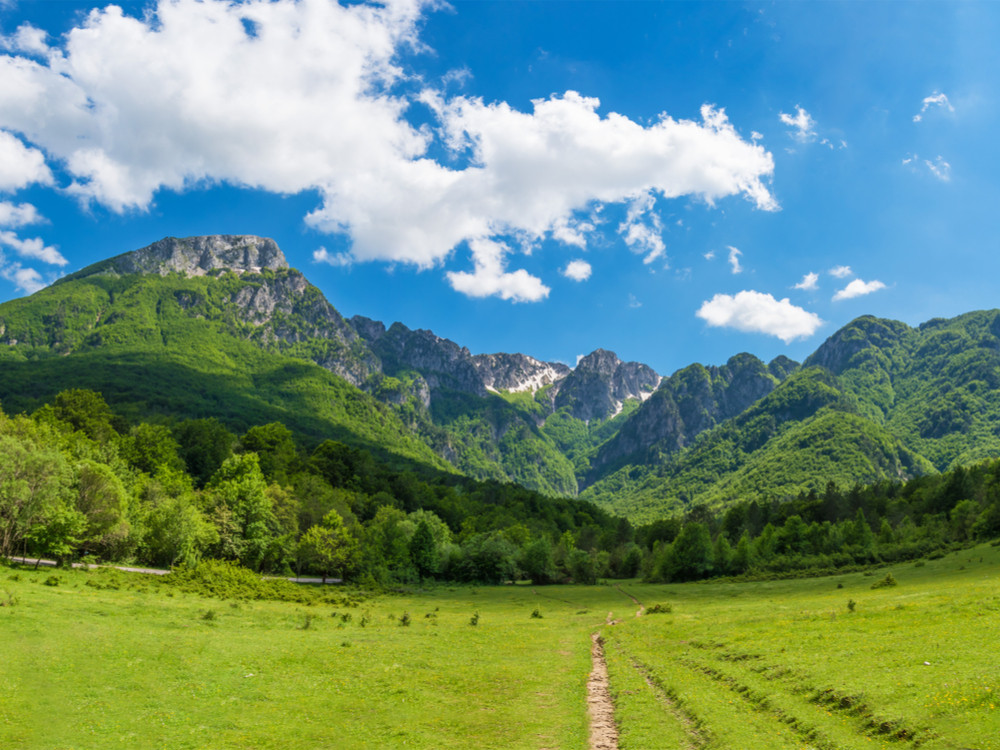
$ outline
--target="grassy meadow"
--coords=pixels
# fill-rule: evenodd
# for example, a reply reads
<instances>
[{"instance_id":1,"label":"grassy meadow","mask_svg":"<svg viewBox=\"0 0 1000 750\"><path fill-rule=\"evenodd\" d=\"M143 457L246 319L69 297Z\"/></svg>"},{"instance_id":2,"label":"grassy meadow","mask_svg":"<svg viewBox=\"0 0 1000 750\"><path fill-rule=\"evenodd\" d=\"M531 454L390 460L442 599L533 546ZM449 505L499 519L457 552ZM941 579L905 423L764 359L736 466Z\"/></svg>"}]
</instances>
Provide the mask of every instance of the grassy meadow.
<instances>
[{"instance_id":1,"label":"grassy meadow","mask_svg":"<svg viewBox=\"0 0 1000 750\"><path fill-rule=\"evenodd\" d=\"M0 748L21 748L587 748L588 722L585 699L592 632L603 634L622 748L979 748L1000 748L1000 548L985 545L934 560L817 579L656 585L445 587L371 597L328 589L308 603L211 598L181 590L157 579L127 573L0 568ZM630 594L649 610L658 603L671 611L641 615ZM890 573L898 585L871 588Z\"/></svg>"}]
</instances>

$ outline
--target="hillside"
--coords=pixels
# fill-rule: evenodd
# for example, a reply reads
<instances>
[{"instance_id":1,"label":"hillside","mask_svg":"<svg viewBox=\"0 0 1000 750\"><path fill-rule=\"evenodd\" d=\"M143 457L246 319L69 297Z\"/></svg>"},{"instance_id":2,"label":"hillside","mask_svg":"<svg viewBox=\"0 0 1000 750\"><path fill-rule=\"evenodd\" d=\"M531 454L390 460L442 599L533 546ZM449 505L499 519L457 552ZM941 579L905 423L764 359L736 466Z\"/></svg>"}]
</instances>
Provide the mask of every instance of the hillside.
<instances>
[{"instance_id":1,"label":"hillside","mask_svg":"<svg viewBox=\"0 0 1000 750\"><path fill-rule=\"evenodd\" d=\"M118 412L131 419L171 420L216 416L237 433L255 424L282 421L309 447L329 437L370 451L391 463L426 466L489 480L512 481L553 496L582 496L639 521L704 503L717 507L748 496L779 497L825 486L911 477L1000 455L1000 313L987 311L911 326L864 315L838 331L801 364L780 356L768 364L745 352L716 367L694 363L664 378L643 363L621 361L613 352L597 349L573 367L517 353L476 354L429 331L357 317L346 320L300 272L290 267L274 241L246 235L166 239L90 266L29 297L0 305L0 402L8 413L33 410L67 387L99 390Z\"/></svg>"}]
</instances>

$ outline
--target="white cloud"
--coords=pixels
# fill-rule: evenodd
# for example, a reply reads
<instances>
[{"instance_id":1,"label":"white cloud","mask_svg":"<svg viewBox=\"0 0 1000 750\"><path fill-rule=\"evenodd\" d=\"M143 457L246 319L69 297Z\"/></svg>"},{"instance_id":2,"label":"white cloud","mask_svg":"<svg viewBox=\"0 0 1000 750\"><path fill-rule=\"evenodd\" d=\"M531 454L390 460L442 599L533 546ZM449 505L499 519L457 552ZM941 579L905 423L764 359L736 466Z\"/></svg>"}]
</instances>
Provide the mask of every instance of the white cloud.
<instances>
[{"instance_id":1,"label":"white cloud","mask_svg":"<svg viewBox=\"0 0 1000 750\"><path fill-rule=\"evenodd\" d=\"M944 160L940 155L934 160L921 159L918 154L910 154L902 160L902 164L911 168L914 172L918 171L921 165L925 166L934 177L944 182L949 182L951 178L951 167L950 163Z\"/></svg>"},{"instance_id":2,"label":"white cloud","mask_svg":"<svg viewBox=\"0 0 1000 750\"><path fill-rule=\"evenodd\" d=\"M863 296L885 288L886 286L883 282L876 280L870 282L866 282L860 279L854 279L843 289L839 290L833 295L832 300L837 301Z\"/></svg>"},{"instance_id":3,"label":"white cloud","mask_svg":"<svg viewBox=\"0 0 1000 750\"><path fill-rule=\"evenodd\" d=\"M796 115L790 115L786 113L779 113L780 122L794 129L791 134L794 139L801 142L806 142L811 140L816 137L815 127L816 122L809 113L800 106L796 105Z\"/></svg>"},{"instance_id":4,"label":"white cloud","mask_svg":"<svg viewBox=\"0 0 1000 750\"><path fill-rule=\"evenodd\" d=\"M776 337L787 343L795 339L810 337L824 323L817 315L794 305L786 298L779 301L769 294L748 290L735 295L717 294L710 300L704 302L696 314L711 326L733 328L742 332L762 333Z\"/></svg>"},{"instance_id":5,"label":"white cloud","mask_svg":"<svg viewBox=\"0 0 1000 750\"><path fill-rule=\"evenodd\" d=\"M552 234L553 238L567 245L574 246L584 250L587 246L587 236L595 230L595 224L589 221L575 219L568 217L557 222L552 229Z\"/></svg>"},{"instance_id":6,"label":"white cloud","mask_svg":"<svg viewBox=\"0 0 1000 750\"><path fill-rule=\"evenodd\" d=\"M801 281L793 286L794 289L805 290L813 290L817 289L819 276L816 272L810 272L805 274Z\"/></svg>"},{"instance_id":7,"label":"white cloud","mask_svg":"<svg viewBox=\"0 0 1000 750\"><path fill-rule=\"evenodd\" d=\"M0 231L0 245L12 248L20 257L35 259L53 265L65 266L69 262L58 251L55 247L45 245L41 238L23 239L19 238L13 231Z\"/></svg>"},{"instance_id":8,"label":"white cloud","mask_svg":"<svg viewBox=\"0 0 1000 750\"><path fill-rule=\"evenodd\" d=\"M924 115L931 107L946 109L953 114L955 110L951 104L947 96L943 93L935 91L932 95L925 97L922 101L922 106L919 112L913 116L913 122L920 122Z\"/></svg>"},{"instance_id":9,"label":"white cloud","mask_svg":"<svg viewBox=\"0 0 1000 750\"><path fill-rule=\"evenodd\" d=\"M831 268L828 272L830 275L836 278L845 278L854 274L850 266L842 265Z\"/></svg>"},{"instance_id":10,"label":"white cloud","mask_svg":"<svg viewBox=\"0 0 1000 750\"><path fill-rule=\"evenodd\" d=\"M52 184L52 176L41 151L28 147L14 135L4 130L0 130L0 191L15 191L34 183ZM3 90L0 88L0 104L4 99ZM0 72L0 80L2 80L2 72ZM0 71L4 70L0 65ZM4 115L0 115L1 121Z\"/></svg>"},{"instance_id":11,"label":"white cloud","mask_svg":"<svg viewBox=\"0 0 1000 750\"><path fill-rule=\"evenodd\" d=\"M5 46L11 49L29 54L44 55L50 51L46 42L47 34L44 30L33 27L30 23L25 23L18 28L13 36L5 38L0 37L0 46Z\"/></svg>"},{"instance_id":12,"label":"white cloud","mask_svg":"<svg viewBox=\"0 0 1000 750\"><path fill-rule=\"evenodd\" d=\"M575 281L584 281L590 278L592 271L592 267L588 262L581 260L574 260L569 262L563 271L563 275Z\"/></svg>"},{"instance_id":13,"label":"white cloud","mask_svg":"<svg viewBox=\"0 0 1000 750\"><path fill-rule=\"evenodd\" d=\"M480 239L469 242L473 257L475 269L473 273L463 272L447 272L447 278L455 290L472 297L498 296L502 299L517 302L534 302L546 298L551 290L538 279L522 269L511 273L506 271L506 256L510 249L505 244L486 239Z\"/></svg>"},{"instance_id":14,"label":"white cloud","mask_svg":"<svg viewBox=\"0 0 1000 750\"><path fill-rule=\"evenodd\" d=\"M728 246L729 253L728 254L728 262L730 265L732 274L740 274L743 270L739 259L743 252L732 246Z\"/></svg>"},{"instance_id":15,"label":"white cloud","mask_svg":"<svg viewBox=\"0 0 1000 750\"><path fill-rule=\"evenodd\" d=\"M645 255L643 262L648 265L665 253L665 244L662 238L662 221L658 213L654 210L655 202L653 195L647 193L630 201L626 218L619 226L618 231L623 237L625 243L635 253Z\"/></svg>"},{"instance_id":16,"label":"white cloud","mask_svg":"<svg viewBox=\"0 0 1000 750\"><path fill-rule=\"evenodd\" d=\"M641 308L642 304L635 295L630 293L628 296L628 307L634 309Z\"/></svg>"},{"instance_id":17,"label":"white cloud","mask_svg":"<svg viewBox=\"0 0 1000 750\"><path fill-rule=\"evenodd\" d=\"M119 212L148 209L157 190L178 190L221 182L282 193L316 190L323 201L306 219L320 231L349 234L354 259L405 262L425 269L443 263L460 243L469 243L477 269L490 267L493 256L476 257L476 249L513 238L533 243L550 236L580 247L587 229L571 221L575 213L602 204L692 196L708 203L740 193L764 211L779 208L766 184L773 172L773 157L758 143L741 138L720 107L703 106L700 121L663 116L646 126L614 112L600 114L598 101L571 91L534 101L530 111L428 88L415 97L404 92L419 82L402 69L401 53L421 47L417 37L422 13L434 0L398 0L381 5L252 0L161 0L155 9L135 19L113 5L91 12L81 26L66 34L43 61L0 55L0 127L18 132L64 166L72 180L69 193ZM647 243L646 260L661 254L652 238L657 228L651 213L630 238L638 246ZM417 129L404 118L415 99L431 107L432 123ZM440 162L428 156L439 139L455 158Z\"/></svg>"},{"instance_id":18,"label":"white cloud","mask_svg":"<svg viewBox=\"0 0 1000 750\"><path fill-rule=\"evenodd\" d=\"M42 279L41 275L34 269L22 267L20 264L15 264L0 266L0 276L14 283L16 288L29 294L36 292L48 285Z\"/></svg>"},{"instance_id":19,"label":"white cloud","mask_svg":"<svg viewBox=\"0 0 1000 750\"><path fill-rule=\"evenodd\" d=\"M16 204L8 201L0 201L0 227L5 227L16 228L38 223L45 220L38 212L35 206L27 203Z\"/></svg>"},{"instance_id":20,"label":"white cloud","mask_svg":"<svg viewBox=\"0 0 1000 750\"><path fill-rule=\"evenodd\" d=\"M715 252L713 251L709 251L705 253L704 253L703 257L707 260L712 261L715 257Z\"/></svg>"},{"instance_id":21,"label":"white cloud","mask_svg":"<svg viewBox=\"0 0 1000 750\"><path fill-rule=\"evenodd\" d=\"M313 262L326 264L337 267L344 267L352 265L354 261L350 254L346 253L331 253L324 247L322 246L313 252Z\"/></svg>"},{"instance_id":22,"label":"white cloud","mask_svg":"<svg viewBox=\"0 0 1000 750\"><path fill-rule=\"evenodd\" d=\"M939 155L933 162L929 160L925 160L925 164L933 175L940 180L946 182L950 181L951 173L951 165Z\"/></svg>"}]
</instances>

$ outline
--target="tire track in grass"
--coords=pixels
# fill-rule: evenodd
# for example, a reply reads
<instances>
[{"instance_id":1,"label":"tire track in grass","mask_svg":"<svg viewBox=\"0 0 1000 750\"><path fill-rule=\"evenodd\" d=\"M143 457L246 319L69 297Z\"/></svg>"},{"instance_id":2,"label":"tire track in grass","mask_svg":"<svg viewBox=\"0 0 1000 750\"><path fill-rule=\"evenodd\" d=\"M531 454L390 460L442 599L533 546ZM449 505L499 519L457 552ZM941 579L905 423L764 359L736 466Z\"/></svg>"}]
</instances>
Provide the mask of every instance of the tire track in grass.
<instances>
[{"instance_id":1,"label":"tire track in grass","mask_svg":"<svg viewBox=\"0 0 1000 750\"><path fill-rule=\"evenodd\" d=\"M618 732L614 717L614 707L610 692L607 665L605 659L602 640L599 633L594 632L591 637L592 670L587 685L587 700L590 719L590 750L618 750Z\"/></svg>"},{"instance_id":2,"label":"tire track in grass","mask_svg":"<svg viewBox=\"0 0 1000 750\"><path fill-rule=\"evenodd\" d=\"M689 710L673 690L662 685L649 668L633 656L629 656L631 665L643 678L645 682L666 712L670 714L683 728L688 738L688 743L684 750L701 750L709 746L710 733L697 716Z\"/></svg>"},{"instance_id":3,"label":"tire track in grass","mask_svg":"<svg viewBox=\"0 0 1000 750\"><path fill-rule=\"evenodd\" d=\"M854 695L830 688L822 688L813 684L811 676L781 665L768 664L762 655L732 650L725 644L691 642L696 649L718 649L719 653L713 654L716 659L736 669L742 668L772 683L779 684L789 695L796 696L808 704L860 723L861 727L854 732L858 736L893 742L909 742L916 748L937 735L926 730L915 729L902 718L888 719L877 714L862 695ZM732 684L741 685L736 678L715 670L731 683L730 688L737 689ZM700 667L704 671L712 667Z\"/></svg>"},{"instance_id":4,"label":"tire track in grass","mask_svg":"<svg viewBox=\"0 0 1000 750\"><path fill-rule=\"evenodd\" d=\"M747 748L818 748L808 742L804 743L800 734L770 713L733 696L728 688L700 670L690 668L676 655L668 655L657 649L651 662L630 655L624 643L615 643L636 662L636 671L641 674L644 669L653 686L659 686L664 696L688 718L693 734L688 734L687 739L670 747L683 747L689 750L733 750ZM640 642L640 652L644 652L645 642Z\"/></svg>"}]
</instances>

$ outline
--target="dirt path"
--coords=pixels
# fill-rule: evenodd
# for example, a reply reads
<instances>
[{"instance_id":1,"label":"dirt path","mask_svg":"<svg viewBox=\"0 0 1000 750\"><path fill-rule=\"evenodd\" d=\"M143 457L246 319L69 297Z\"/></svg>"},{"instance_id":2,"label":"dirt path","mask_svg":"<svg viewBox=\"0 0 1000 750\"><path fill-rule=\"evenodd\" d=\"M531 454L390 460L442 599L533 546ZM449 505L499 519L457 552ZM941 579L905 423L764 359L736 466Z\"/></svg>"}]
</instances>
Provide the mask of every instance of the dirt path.
<instances>
[{"instance_id":1,"label":"dirt path","mask_svg":"<svg viewBox=\"0 0 1000 750\"><path fill-rule=\"evenodd\" d=\"M592 670L587 686L587 700L590 719L590 750L618 750L618 734L614 719L614 708L610 693L608 673L601 639L598 633L593 633L592 638Z\"/></svg>"},{"instance_id":2,"label":"dirt path","mask_svg":"<svg viewBox=\"0 0 1000 750\"><path fill-rule=\"evenodd\" d=\"M638 609L635 616L638 617L642 615L645 611L645 607L635 596L621 588L621 586L616 584L615 588L616 588L622 593L630 598L638 607Z\"/></svg>"}]
</instances>

